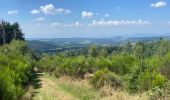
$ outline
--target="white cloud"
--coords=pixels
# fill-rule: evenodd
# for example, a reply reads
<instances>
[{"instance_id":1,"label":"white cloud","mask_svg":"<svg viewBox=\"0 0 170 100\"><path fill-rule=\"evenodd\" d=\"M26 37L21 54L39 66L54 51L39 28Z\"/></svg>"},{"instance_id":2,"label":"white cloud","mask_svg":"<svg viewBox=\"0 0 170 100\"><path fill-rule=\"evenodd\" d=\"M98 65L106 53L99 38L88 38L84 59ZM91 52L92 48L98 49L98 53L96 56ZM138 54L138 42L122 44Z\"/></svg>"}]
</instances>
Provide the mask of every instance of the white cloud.
<instances>
[{"instance_id":1,"label":"white cloud","mask_svg":"<svg viewBox=\"0 0 170 100\"><path fill-rule=\"evenodd\" d=\"M144 21L140 19L138 20L119 20L121 21L117 20L110 20L106 21L103 19L102 19L98 21L94 20L88 25L91 26L114 26L127 25L145 25L152 24L148 21Z\"/></svg>"},{"instance_id":2,"label":"white cloud","mask_svg":"<svg viewBox=\"0 0 170 100\"><path fill-rule=\"evenodd\" d=\"M12 11L8 11L7 14L10 15L14 15L19 13L18 10L10 10Z\"/></svg>"},{"instance_id":3,"label":"white cloud","mask_svg":"<svg viewBox=\"0 0 170 100\"><path fill-rule=\"evenodd\" d=\"M72 11L68 9L58 8L57 10L56 8L56 13L63 14L70 14L71 12Z\"/></svg>"},{"instance_id":4,"label":"white cloud","mask_svg":"<svg viewBox=\"0 0 170 100\"><path fill-rule=\"evenodd\" d=\"M41 11L35 9L30 12L32 14L39 14L40 12Z\"/></svg>"},{"instance_id":5,"label":"white cloud","mask_svg":"<svg viewBox=\"0 0 170 100\"><path fill-rule=\"evenodd\" d=\"M48 4L50 5L41 6L40 9L44 14L49 14L54 15L56 10L53 4Z\"/></svg>"},{"instance_id":6,"label":"white cloud","mask_svg":"<svg viewBox=\"0 0 170 100\"><path fill-rule=\"evenodd\" d=\"M93 13L89 11L90 12L84 11L82 13L82 18L89 18L93 16L94 14Z\"/></svg>"},{"instance_id":7,"label":"white cloud","mask_svg":"<svg viewBox=\"0 0 170 100\"><path fill-rule=\"evenodd\" d=\"M51 24L52 27L61 27L65 28L74 27L79 27L86 26L84 27L89 26L116 26L131 25L148 25L152 24L148 21L145 21L141 19L137 20L110 20L106 21L103 19L102 19L98 21L94 20L90 23L88 24L81 24L80 22L76 22L71 24L65 24L56 22Z\"/></svg>"},{"instance_id":8,"label":"white cloud","mask_svg":"<svg viewBox=\"0 0 170 100\"><path fill-rule=\"evenodd\" d=\"M44 21L46 19L43 17L38 17L40 18L36 18L35 21L41 22L39 21Z\"/></svg>"},{"instance_id":9,"label":"white cloud","mask_svg":"<svg viewBox=\"0 0 170 100\"><path fill-rule=\"evenodd\" d=\"M76 22L72 24L64 24L56 22L54 23L52 23L51 26L54 27L80 27L84 25L82 24L81 24L78 22Z\"/></svg>"},{"instance_id":10,"label":"white cloud","mask_svg":"<svg viewBox=\"0 0 170 100\"><path fill-rule=\"evenodd\" d=\"M47 15L51 15L60 14L70 14L71 12L72 11L68 9L58 8L54 8L56 7L52 4L47 4L49 5L41 6L40 8L41 12Z\"/></svg>"},{"instance_id":11,"label":"white cloud","mask_svg":"<svg viewBox=\"0 0 170 100\"><path fill-rule=\"evenodd\" d=\"M161 1L154 3L150 5L150 6L154 8L158 8L163 7L167 5L167 2L165 1Z\"/></svg>"},{"instance_id":12,"label":"white cloud","mask_svg":"<svg viewBox=\"0 0 170 100\"><path fill-rule=\"evenodd\" d=\"M79 23L80 22L76 22L72 24L65 24L62 26L67 27L80 27L84 25Z\"/></svg>"},{"instance_id":13,"label":"white cloud","mask_svg":"<svg viewBox=\"0 0 170 100\"><path fill-rule=\"evenodd\" d=\"M104 17L106 18L111 16L109 14L105 14Z\"/></svg>"}]
</instances>

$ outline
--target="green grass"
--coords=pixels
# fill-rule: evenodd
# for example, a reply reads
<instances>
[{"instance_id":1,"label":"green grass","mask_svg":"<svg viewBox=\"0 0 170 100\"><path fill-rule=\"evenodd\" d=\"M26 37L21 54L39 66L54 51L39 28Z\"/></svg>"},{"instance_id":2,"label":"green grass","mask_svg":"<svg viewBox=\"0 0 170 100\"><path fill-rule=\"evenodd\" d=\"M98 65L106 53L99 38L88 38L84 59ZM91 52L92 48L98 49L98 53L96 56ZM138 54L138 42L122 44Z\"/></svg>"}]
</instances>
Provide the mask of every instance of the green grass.
<instances>
[{"instance_id":1,"label":"green grass","mask_svg":"<svg viewBox=\"0 0 170 100\"><path fill-rule=\"evenodd\" d=\"M39 81L35 81L35 83L28 93L27 97L26 98L31 96L31 94L33 95L32 100L42 100L40 99L47 100L100 100L99 92L89 87L84 86L84 87L80 85L80 83L73 84L68 82L69 81L65 80L61 81L61 80L56 78L56 77L49 75L45 73L41 74L37 74L40 75L34 78ZM38 88L37 85L35 84L39 84ZM77 86L76 84L77 84L79 85ZM32 93L29 93L30 92Z\"/></svg>"},{"instance_id":2,"label":"green grass","mask_svg":"<svg viewBox=\"0 0 170 100\"><path fill-rule=\"evenodd\" d=\"M79 100L99 100L100 98L100 96L99 91L98 93L95 89L87 87L77 86L75 85L77 84L72 84L66 81L60 81L56 79L56 77L48 75L49 74L45 74L45 76L49 78L50 80L55 81L56 81L57 84L59 89L61 89L59 90L67 93L73 96Z\"/></svg>"},{"instance_id":3,"label":"green grass","mask_svg":"<svg viewBox=\"0 0 170 100\"><path fill-rule=\"evenodd\" d=\"M75 85L67 83L60 83L59 86L62 90L68 92L69 93L80 100L99 100L99 93L98 95L97 91L95 91L95 90L84 87L76 87Z\"/></svg>"}]
</instances>

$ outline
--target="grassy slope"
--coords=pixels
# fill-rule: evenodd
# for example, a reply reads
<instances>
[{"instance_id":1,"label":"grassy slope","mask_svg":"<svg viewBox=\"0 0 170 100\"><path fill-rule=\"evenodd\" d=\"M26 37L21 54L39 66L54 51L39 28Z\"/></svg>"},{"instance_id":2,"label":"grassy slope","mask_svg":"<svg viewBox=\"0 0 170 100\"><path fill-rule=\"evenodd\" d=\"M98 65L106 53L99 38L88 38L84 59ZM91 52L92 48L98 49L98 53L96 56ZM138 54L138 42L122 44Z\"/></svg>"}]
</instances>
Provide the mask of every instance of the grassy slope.
<instances>
[{"instance_id":1,"label":"grassy slope","mask_svg":"<svg viewBox=\"0 0 170 100\"><path fill-rule=\"evenodd\" d=\"M36 78L33 85L35 87L30 88L24 99L25 100L31 97L32 97L33 100L101 100L99 99L104 100L145 100L147 99L145 95L140 95L142 96L136 95L138 96L132 96L127 93L123 92L113 91L113 94L115 95L104 97L101 96L102 92L101 91L97 91L92 88L88 82L89 81L83 80L73 79L69 77L62 77L58 79L54 77L50 76L46 74L37 74Z\"/></svg>"}]
</instances>

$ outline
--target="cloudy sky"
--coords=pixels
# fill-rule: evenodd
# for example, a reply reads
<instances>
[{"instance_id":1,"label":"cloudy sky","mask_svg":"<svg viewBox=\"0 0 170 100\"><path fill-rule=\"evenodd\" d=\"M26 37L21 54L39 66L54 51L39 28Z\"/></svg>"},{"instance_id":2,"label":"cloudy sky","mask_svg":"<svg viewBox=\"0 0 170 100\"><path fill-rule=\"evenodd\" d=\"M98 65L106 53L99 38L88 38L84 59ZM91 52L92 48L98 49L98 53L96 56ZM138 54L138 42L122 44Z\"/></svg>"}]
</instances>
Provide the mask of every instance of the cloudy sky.
<instances>
[{"instance_id":1,"label":"cloudy sky","mask_svg":"<svg viewBox=\"0 0 170 100\"><path fill-rule=\"evenodd\" d=\"M11 22L15 22L15 21L19 22L26 37L27 38L49 38L70 37L105 37L124 36L128 36L142 34L161 34L170 33L170 0L0 0L0 18Z\"/></svg>"}]
</instances>

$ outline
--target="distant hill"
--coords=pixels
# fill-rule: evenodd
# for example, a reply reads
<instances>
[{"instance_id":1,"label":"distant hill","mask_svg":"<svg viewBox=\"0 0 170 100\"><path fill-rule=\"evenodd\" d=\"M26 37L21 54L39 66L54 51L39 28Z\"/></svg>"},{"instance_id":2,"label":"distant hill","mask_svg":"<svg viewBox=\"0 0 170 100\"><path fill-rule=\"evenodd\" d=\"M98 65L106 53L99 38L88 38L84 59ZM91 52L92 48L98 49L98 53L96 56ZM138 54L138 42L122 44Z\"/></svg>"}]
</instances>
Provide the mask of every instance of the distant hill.
<instances>
[{"instance_id":1,"label":"distant hill","mask_svg":"<svg viewBox=\"0 0 170 100\"><path fill-rule=\"evenodd\" d=\"M32 49L38 53L40 53L48 51L48 50L56 48L56 45L52 42L48 42L36 40L27 40L28 47Z\"/></svg>"},{"instance_id":2,"label":"distant hill","mask_svg":"<svg viewBox=\"0 0 170 100\"><path fill-rule=\"evenodd\" d=\"M33 49L37 52L39 53L46 52L51 52L62 51L78 49L82 49L88 47L90 45L99 45L104 46L109 45L122 44L128 41L131 42L143 41L145 42L157 40L161 38L160 36L148 37L124 37L116 36L118 37L108 38L59 38L43 39L27 39L27 43L29 47ZM165 36L163 38L170 40L170 36Z\"/></svg>"}]
</instances>

